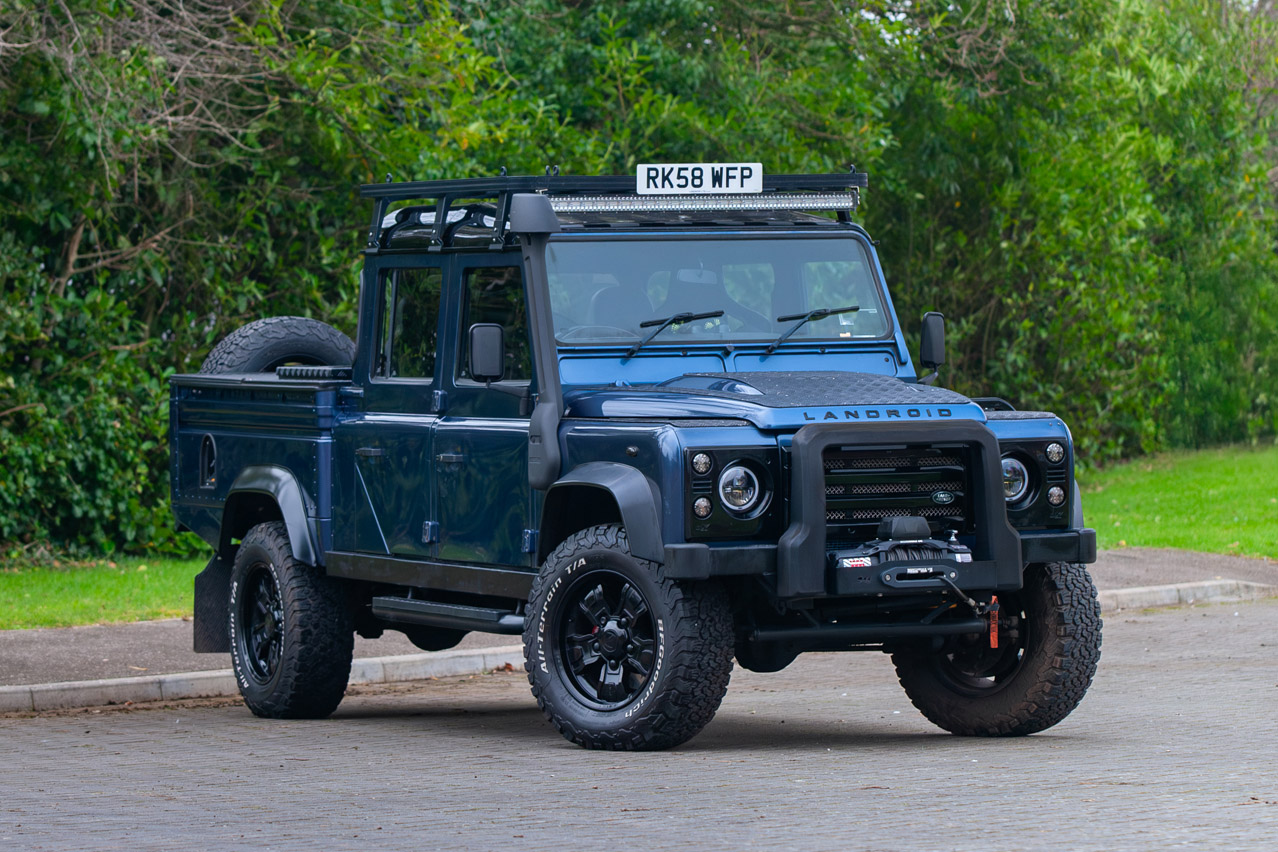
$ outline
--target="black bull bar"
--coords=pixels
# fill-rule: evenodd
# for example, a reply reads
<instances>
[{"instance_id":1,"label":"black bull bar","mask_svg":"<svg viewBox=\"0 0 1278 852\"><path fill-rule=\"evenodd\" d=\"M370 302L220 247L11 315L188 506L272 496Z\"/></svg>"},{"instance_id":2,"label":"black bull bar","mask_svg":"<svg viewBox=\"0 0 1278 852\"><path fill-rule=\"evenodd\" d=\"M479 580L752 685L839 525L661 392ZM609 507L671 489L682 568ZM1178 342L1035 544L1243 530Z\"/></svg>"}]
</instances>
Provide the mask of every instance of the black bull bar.
<instances>
[{"instance_id":1,"label":"black bull bar","mask_svg":"<svg viewBox=\"0 0 1278 852\"><path fill-rule=\"evenodd\" d=\"M860 449L897 447L907 445L964 444L971 452L970 478L975 531L971 563L962 565L966 588L986 590L1012 590L1021 588L1023 563L1020 535L1008 524L1002 489L1001 455L996 437L988 428L979 422L958 420L941 423L898 423L814 424L801 428L793 438L791 473L791 522L777 544L777 595L783 599L827 596L826 492L823 453L832 446ZM894 562L892 567L933 566L934 562Z\"/></svg>"}]
</instances>

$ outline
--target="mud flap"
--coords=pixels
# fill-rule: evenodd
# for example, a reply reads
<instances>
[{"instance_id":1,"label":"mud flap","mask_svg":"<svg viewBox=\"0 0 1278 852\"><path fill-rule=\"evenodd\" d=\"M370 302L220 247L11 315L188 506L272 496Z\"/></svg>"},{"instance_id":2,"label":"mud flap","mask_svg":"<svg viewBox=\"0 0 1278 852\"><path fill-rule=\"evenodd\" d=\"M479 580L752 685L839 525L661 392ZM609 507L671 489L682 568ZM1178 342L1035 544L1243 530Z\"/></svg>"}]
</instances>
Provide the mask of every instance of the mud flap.
<instances>
[{"instance_id":1,"label":"mud flap","mask_svg":"<svg viewBox=\"0 0 1278 852\"><path fill-rule=\"evenodd\" d=\"M230 653L230 642L228 622L229 586L231 571L231 563L222 559L220 555L214 555L205 568L195 577L194 586L193 651L204 653Z\"/></svg>"}]
</instances>

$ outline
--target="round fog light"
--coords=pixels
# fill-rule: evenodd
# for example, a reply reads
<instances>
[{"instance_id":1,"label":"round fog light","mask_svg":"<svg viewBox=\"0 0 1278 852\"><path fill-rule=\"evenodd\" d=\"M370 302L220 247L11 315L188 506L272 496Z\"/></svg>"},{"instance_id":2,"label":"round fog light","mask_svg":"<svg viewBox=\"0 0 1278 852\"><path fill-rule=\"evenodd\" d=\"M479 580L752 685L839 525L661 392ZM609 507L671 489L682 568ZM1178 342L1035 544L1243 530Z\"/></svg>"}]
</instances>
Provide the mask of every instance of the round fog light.
<instances>
[{"instance_id":1,"label":"round fog light","mask_svg":"<svg viewBox=\"0 0 1278 852\"><path fill-rule=\"evenodd\" d=\"M694 472L702 476L710 470L712 463L710 456L705 453L696 453L692 459L692 465Z\"/></svg>"},{"instance_id":2,"label":"round fog light","mask_svg":"<svg viewBox=\"0 0 1278 852\"><path fill-rule=\"evenodd\" d=\"M1065 456L1065 448L1060 444L1055 442L1048 445L1045 450L1046 455L1049 461L1054 464L1061 462Z\"/></svg>"},{"instance_id":3,"label":"round fog light","mask_svg":"<svg viewBox=\"0 0 1278 852\"><path fill-rule=\"evenodd\" d=\"M1048 491L1047 497L1050 504L1054 506L1059 506L1065 501L1065 490L1058 486L1053 486Z\"/></svg>"},{"instance_id":4,"label":"round fog light","mask_svg":"<svg viewBox=\"0 0 1278 852\"><path fill-rule=\"evenodd\" d=\"M1029 488L1029 476L1028 471L1023 463L1017 459L1008 457L1002 459L1003 487L1006 502L1013 503L1024 497Z\"/></svg>"},{"instance_id":5,"label":"round fog light","mask_svg":"<svg viewBox=\"0 0 1278 852\"><path fill-rule=\"evenodd\" d=\"M719 479L718 487L719 495L726 507L735 512L745 512L754 507L760 498L761 493L756 476L750 469L742 465L734 465L723 472Z\"/></svg>"},{"instance_id":6,"label":"round fog light","mask_svg":"<svg viewBox=\"0 0 1278 852\"><path fill-rule=\"evenodd\" d=\"M694 502L693 507L694 514L699 518L706 518L711 514L712 506L711 501L705 497L700 497Z\"/></svg>"}]
</instances>

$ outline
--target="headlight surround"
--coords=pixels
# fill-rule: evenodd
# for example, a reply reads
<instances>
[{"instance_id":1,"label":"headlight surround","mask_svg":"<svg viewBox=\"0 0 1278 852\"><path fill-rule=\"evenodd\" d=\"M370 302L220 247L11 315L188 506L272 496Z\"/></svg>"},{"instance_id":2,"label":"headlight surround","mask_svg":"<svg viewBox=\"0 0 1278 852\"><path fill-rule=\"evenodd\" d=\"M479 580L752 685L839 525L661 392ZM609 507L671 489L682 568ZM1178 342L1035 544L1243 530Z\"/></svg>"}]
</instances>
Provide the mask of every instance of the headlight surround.
<instances>
[{"instance_id":1,"label":"headlight surround","mask_svg":"<svg viewBox=\"0 0 1278 852\"><path fill-rule=\"evenodd\" d=\"M1007 456L1002 459L1003 488L1005 500L1008 504L1013 504L1023 499L1029 491L1030 485L1030 474L1025 464L1014 457Z\"/></svg>"},{"instance_id":2,"label":"headlight surround","mask_svg":"<svg viewBox=\"0 0 1278 852\"><path fill-rule=\"evenodd\" d=\"M727 510L739 515L748 513L759 505L763 495L758 476L747 466L740 464L734 464L727 467L719 477L717 490L719 499Z\"/></svg>"}]
</instances>

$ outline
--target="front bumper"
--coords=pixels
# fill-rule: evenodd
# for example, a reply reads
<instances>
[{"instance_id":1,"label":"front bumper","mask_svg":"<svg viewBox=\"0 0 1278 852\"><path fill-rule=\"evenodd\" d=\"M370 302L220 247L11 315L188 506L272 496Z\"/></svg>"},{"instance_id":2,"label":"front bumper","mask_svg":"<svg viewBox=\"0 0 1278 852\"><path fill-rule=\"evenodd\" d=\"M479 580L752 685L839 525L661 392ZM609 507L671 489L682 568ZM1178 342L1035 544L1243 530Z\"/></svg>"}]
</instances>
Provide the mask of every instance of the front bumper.
<instances>
[{"instance_id":1,"label":"front bumper","mask_svg":"<svg viewBox=\"0 0 1278 852\"><path fill-rule=\"evenodd\" d=\"M783 599L814 598L833 596L896 595L947 588L951 582L964 589L996 591L1020 589L1024 565L1037 562L1095 562L1095 532L1087 529L1019 533L1010 526L1001 490L1000 447L991 430L974 420L939 423L812 424L797 432L791 446L790 524L776 545L721 546L695 543L666 545L663 572L666 577L700 579L716 576L767 575L775 582L776 596ZM876 447L905 444L930 445L939 441L964 444L971 452L970 484L974 503L975 533L970 562L958 563L945 559L892 562L891 571L842 568L827 546L826 500L823 455L827 448L853 446ZM949 582L938 577L943 571Z\"/></svg>"},{"instance_id":2,"label":"front bumper","mask_svg":"<svg viewBox=\"0 0 1278 852\"><path fill-rule=\"evenodd\" d=\"M663 576L675 579L704 579L723 576L775 575L777 568L777 544L713 545L698 543L665 544L665 560L662 569ZM1054 562L1093 563L1096 559L1095 530L1085 529L1032 532L1021 533L1022 564Z\"/></svg>"},{"instance_id":3,"label":"front bumper","mask_svg":"<svg viewBox=\"0 0 1278 852\"><path fill-rule=\"evenodd\" d=\"M1025 564L1038 563L1063 562L1090 564L1096 561L1097 556L1096 533L1092 528L1083 529L1025 532L1021 532L1022 559Z\"/></svg>"}]
</instances>

